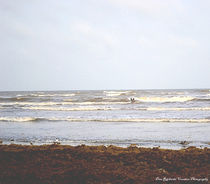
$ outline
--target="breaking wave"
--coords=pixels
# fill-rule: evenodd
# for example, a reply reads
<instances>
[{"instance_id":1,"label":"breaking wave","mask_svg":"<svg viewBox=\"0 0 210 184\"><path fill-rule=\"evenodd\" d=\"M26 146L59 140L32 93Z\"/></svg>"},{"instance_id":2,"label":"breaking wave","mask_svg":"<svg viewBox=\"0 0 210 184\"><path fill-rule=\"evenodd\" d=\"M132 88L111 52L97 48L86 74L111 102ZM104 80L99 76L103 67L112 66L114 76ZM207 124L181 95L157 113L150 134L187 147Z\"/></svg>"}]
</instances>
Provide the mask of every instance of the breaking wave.
<instances>
[{"instance_id":1,"label":"breaking wave","mask_svg":"<svg viewBox=\"0 0 210 184\"><path fill-rule=\"evenodd\" d=\"M39 97L67 97L74 96L77 94L73 93L69 93L71 94L30 94L30 96Z\"/></svg>"},{"instance_id":2,"label":"breaking wave","mask_svg":"<svg viewBox=\"0 0 210 184\"><path fill-rule=\"evenodd\" d=\"M195 98L188 96L176 96L174 97L136 97L135 99L141 102L154 102L158 103L169 102L184 102L194 100Z\"/></svg>"},{"instance_id":3,"label":"breaking wave","mask_svg":"<svg viewBox=\"0 0 210 184\"><path fill-rule=\"evenodd\" d=\"M0 117L0 121L4 121L15 122L28 122L37 120L37 118L27 117Z\"/></svg>"},{"instance_id":4,"label":"breaking wave","mask_svg":"<svg viewBox=\"0 0 210 184\"><path fill-rule=\"evenodd\" d=\"M71 108L63 107L53 107L39 106L36 106L32 107L23 107L23 109L36 110L54 111L97 111L101 110L105 111L110 110L117 110L117 108L105 107L89 106L75 107Z\"/></svg>"},{"instance_id":5,"label":"breaking wave","mask_svg":"<svg viewBox=\"0 0 210 184\"><path fill-rule=\"evenodd\" d=\"M155 111L210 111L210 107L192 107L186 108L182 107L184 108L180 107L173 107L175 108L171 107L170 108L160 107L149 107L147 108L138 108L138 110L142 110Z\"/></svg>"},{"instance_id":6,"label":"breaking wave","mask_svg":"<svg viewBox=\"0 0 210 184\"><path fill-rule=\"evenodd\" d=\"M0 105L1 105L5 106L4 105L8 106L19 105L23 106L27 105L31 106L36 105L42 106L51 105L62 105L62 102L12 102L4 103L6 102L1 102ZM63 104L68 104L68 102L67 102Z\"/></svg>"},{"instance_id":7,"label":"breaking wave","mask_svg":"<svg viewBox=\"0 0 210 184\"><path fill-rule=\"evenodd\" d=\"M58 118L54 117L50 118L38 117L0 117L0 121L17 122L22 122L47 121L60 121L79 122L146 122L150 123L157 122L178 122L197 123L206 123L210 122L210 119L181 119L175 118L171 119L167 118L158 118L148 119L144 119L136 118L138 119L129 118L107 119L98 119L74 118L69 117L65 118Z\"/></svg>"},{"instance_id":8,"label":"breaking wave","mask_svg":"<svg viewBox=\"0 0 210 184\"><path fill-rule=\"evenodd\" d=\"M42 98L39 100L51 100L50 97L71 97L76 95L72 93L73 94L32 94L22 95L18 95L10 97L2 96L0 97L0 101L12 101L10 102L15 101L27 101L35 99L35 97L49 97L47 98Z\"/></svg>"},{"instance_id":9,"label":"breaking wave","mask_svg":"<svg viewBox=\"0 0 210 184\"><path fill-rule=\"evenodd\" d=\"M0 101L6 101L4 102L10 101L8 102L12 101L10 102L15 101L26 101L31 100L31 98L25 97L0 97Z\"/></svg>"},{"instance_id":10,"label":"breaking wave","mask_svg":"<svg viewBox=\"0 0 210 184\"><path fill-rule=\"evenodd\" d=\"M127 104L131 103L129 101L125 102L127 101L117 102L90 102L91 101L83 102L74 102L68 101L70 102L7 102L9 103L4 102L0 102L0 106L1 105L5 106L4 105L8 106L17 105L26 106L24 105L33 106L46 106L63 105L103 105L120 104Z\"/></svg>"},{"instance_id":11,"label":"breaking wave","mask_svg":"<svg viewBox=\"0 0 210 184\"><path fill-rule=\"evenodd\" d=\"M130 91L105 91L103 92L107 95L105 96L115 96L126 95L134 92Z\"/></svg>"},{"instance_id":12,"label":"breaking wave","mask_svg":"<svg viewBox=\"0 0 210 184\"><path fill-rule=\"evenodd\" d=\"M146 108L142 107L130 108L125 108L127 107L121 108L106 107L96 106L88 106L70 107L61 107L63 106L58 107L42 106L34 106L30 107L22 107L22 109L32 110L36 110L53 111L102 111L119 110L134 110L151 111L210 111L210 107L194 107L190 108L174 107L169 108L161 107L150 107Z\"/></svg>"}]
</instances>

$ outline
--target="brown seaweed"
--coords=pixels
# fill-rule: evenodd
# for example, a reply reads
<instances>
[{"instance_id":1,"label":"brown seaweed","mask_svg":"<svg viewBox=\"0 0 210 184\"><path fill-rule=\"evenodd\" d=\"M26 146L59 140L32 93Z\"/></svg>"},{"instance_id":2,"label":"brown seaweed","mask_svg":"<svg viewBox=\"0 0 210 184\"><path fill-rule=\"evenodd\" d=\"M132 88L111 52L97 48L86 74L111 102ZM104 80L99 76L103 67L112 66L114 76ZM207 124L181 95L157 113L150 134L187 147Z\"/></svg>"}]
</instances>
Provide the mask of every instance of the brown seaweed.
<instances>
[{"instance_id":1,"label":"brown seaweed","mask_svg":"<svg viewBox=\"0 0 210 184\"><path fill-rule=\"evenodd\" d=\"M68 184L87 183L111 183L115 184L126 183L149 183L147 184L156 183L208 183L208 179L210 174L210 149L205 148L203 149L192 147L180 150L170 150L155 148L139 148L134 145L127 148L124 148L112 146L87 146L83 145L74 147L72 146L52 144L54 145L33 146L13 145L0 145L0 183L6 184L17 183L64 183Z\"/></svg>"}]
</instances>

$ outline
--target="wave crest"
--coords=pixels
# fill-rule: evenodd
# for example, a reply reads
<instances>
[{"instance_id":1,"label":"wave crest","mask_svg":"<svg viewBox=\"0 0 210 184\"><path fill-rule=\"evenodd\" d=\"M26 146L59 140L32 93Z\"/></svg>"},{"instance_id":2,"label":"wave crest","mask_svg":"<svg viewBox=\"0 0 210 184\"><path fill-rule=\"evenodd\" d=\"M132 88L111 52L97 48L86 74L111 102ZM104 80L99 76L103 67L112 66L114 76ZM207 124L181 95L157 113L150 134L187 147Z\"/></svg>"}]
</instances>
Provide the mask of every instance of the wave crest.
<instances>
[{"instance_id":1,"label":"wave crest","mask_svg":"<svg viewBox=\"0 0 210 184\"><path fill-rule=\"evenodd\" d=\"M71 93L69 94L30 94L30 96L37 97L67 97L74 96L77 94Z\"/></svg>"},{"instance_id":2,"label":"wave crest","mask_svg":"<svg viewBox=\"0 0 210 184\"><path fill-rule=\"evenodd\" d=\"M176 96L174 97L136 97L135 99L141 102L154 102L158 103L169 102L184 102L194 100L195 98L188 96Z\"/></svg>"},{"instance_id":3,"label":"wave crest","mask_svg":"<svg viewBox=\"0 0 210 184\"><path fill-rule=\"evenodd\" d=\"M79 122L138 122L136 123L141 122L151 123L158 122L171 122L173 123L178 122L197 123L209 123L210 121L210 119L209 118L203 119L185 119L171 118L173 119L167 118L157 118L149 119L131 118L123 118L111 119L113 118L107 119L93 119L77 118L73 118L69 117L65 118L58 118L54 117L50 118L36 117L0 117L0 121L19 122L44 121L60 121Z\"/></svg>"},{"instance_id":4,"label":"wave crest","mask_svg":"<svg viewBox=\"0 0 210 184\"><path fill-rule=\"evenodd\" d=\"M134 92L130 91L105 91L103 92L107 95L105 96L115 96L126 95Z\"/></svg>"},{"instance_id":5,"label":"wave crest","mask_svg":"<svg viewBox=\"0 0 210 184\"><path fill-rule=\"evenodd\" d=\"M127 104L131 103L129 101L115 102L102 102L104 101L98 102L89 102L91 101L85 102L72 102L69 101L65 102L7 102L9 103L4 102L0 102L0 105L7 106L18 105L23 106L27 105L32 106L45 106L62 105L103 105L120 104Z\"/></svg>"},{"instance_id":6,"label":"wave crest","mask_svg":"<svg viewBox=\"0 0 210 184\"><path fill-rule=\"evenodd\" d=\"M29 117L0 117L0 121L4 121L15 122L26 122L33 121L37 120L37 118Z\"/></svg>"},{"instance_id":7,"label":"wave crest","mask_svg":"<svg viewBox=\"0 0 210 184\"><path fill-rule=\"evenodd\" d=\"M147 108L143 108L144 110L153 111L209 111L210 109L210 107L188 107L190 108L185 107L181 108L183 107L172 107L168 108L162 107L149 107ZM138 109L141 110L141 108Z\"/></svg>"},{"instance_id":8,"label":"wave crest","mask_svg":"<svg viewBox=\"0 0 210 184\"><path fill-rule=\"evenodd\" d=\"M92 111L105 110L103 111L111 110L115 110L118 108L105 107L89 106L75 107L71 108L63 107L51 107L39 106L36 106L32 107L23 107L23 109L36 110L54 111Z\"/></svg>"}]
</instances>

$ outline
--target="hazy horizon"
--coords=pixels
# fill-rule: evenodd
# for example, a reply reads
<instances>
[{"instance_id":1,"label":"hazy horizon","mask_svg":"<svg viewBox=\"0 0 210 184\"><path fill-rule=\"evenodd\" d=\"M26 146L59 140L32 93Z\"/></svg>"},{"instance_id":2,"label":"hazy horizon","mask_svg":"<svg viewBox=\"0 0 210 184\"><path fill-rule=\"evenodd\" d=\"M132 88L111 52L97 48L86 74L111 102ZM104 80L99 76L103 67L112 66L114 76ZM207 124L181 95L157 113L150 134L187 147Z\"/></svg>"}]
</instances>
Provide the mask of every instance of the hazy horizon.
<instances>
[{"instance_id":1,"label":"hazy horizon","mask_svg":"<svg viewBox=\"0 0 210 184\"><path fill-rule=\"evenodd\" d=\"M209 10L210 4L209 0L198 1L194 0L190 1L182 0L169 1L165 0L150 0L146 1L140 0L89 0L85 1L67 0L58 1L54 0L34 0L30 1L22 0L18 1L12 0L8 1L0 0L0 21L1 25L0 34L0 91L40 91L93 90L166 89L208 89L210 85L210 52L210 14Z\"/></svg>"}]
</instances>

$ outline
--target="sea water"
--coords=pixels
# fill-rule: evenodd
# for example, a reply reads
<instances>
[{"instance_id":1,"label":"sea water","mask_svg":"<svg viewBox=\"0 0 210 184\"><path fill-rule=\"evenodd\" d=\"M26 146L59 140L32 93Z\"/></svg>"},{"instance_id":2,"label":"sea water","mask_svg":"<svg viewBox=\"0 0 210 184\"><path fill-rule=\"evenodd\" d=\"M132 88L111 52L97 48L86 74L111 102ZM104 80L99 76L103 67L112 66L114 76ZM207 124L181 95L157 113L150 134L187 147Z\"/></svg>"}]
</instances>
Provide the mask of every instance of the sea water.
<instances>
[{"instance_id":1,"label":"sea water","mask_svg":"<svg viewBox=\"0 0 210 184\"><path fill-rule=\"evenodd\" d=\"M135 144L142 147L156 147L177 149L190 146L203 147L210 147L210 89L193 89L191 90L111 90L89 91L43 91L9 92L0 92L0 140L7 144L13 143L26 144L50 144L54 142L59 142L63 144L76 145L84 144L89 145L115 145L125 147L131 144Z\"/></svg>"}]
</instances>

